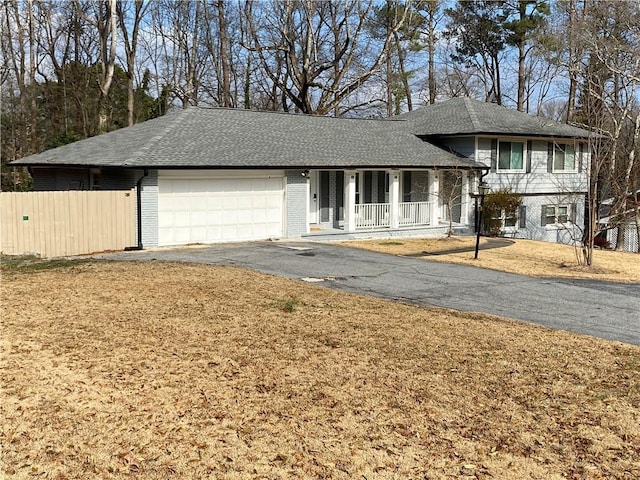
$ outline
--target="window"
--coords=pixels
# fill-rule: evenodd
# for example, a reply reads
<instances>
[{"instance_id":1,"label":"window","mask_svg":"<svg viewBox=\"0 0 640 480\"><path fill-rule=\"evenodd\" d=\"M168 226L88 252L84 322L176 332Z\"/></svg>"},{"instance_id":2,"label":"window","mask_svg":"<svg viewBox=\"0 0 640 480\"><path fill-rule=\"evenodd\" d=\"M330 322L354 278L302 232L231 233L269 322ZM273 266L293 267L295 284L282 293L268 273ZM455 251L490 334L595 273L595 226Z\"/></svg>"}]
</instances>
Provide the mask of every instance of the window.
<instances>
[{"instance_id":1,"label":"window","mask_svg":"<svg viewBox=\"0 0 640 480\"><path fill-rule=\"evenodd\" d=\"M496 222L500 224L502 232L506 229L511 229L517 227L519 218L517 212L507 212L504 208L502 210L492 217Z\"/></svg>"},{"instance_id":2,"label":"window","mask_svg":"<svg viewBox=\"0 0 640 480\"><path fill-rule=\"evenodd\" d=\"M499 170L515 170L522 171L524 168L524 142L508 141L500 141L499 144L498 167Z\"/></svg>"},{"instance_id":3,"label":"window","mask_svg":"<svg viewBox=\"0 0 640 480\"><path fill-rule=\"evenodd\" d=\"M564 224L568 223L570 219L569 217L570 207L567 205L545 205L541 208L543 209L542 222L543 226L545 225Z\"/></svg>"},{"instance_id":4,"label":"window","mask_svg":"<svg viewBox=\"0 0 640 480\"><path fill-rule=\"evenodd\" d=\"M572 144L559 144L555 143L553 151L554 156L553 163L553 171L576 171L576 157L575 146Z\"/></svg>"}]
</instances>

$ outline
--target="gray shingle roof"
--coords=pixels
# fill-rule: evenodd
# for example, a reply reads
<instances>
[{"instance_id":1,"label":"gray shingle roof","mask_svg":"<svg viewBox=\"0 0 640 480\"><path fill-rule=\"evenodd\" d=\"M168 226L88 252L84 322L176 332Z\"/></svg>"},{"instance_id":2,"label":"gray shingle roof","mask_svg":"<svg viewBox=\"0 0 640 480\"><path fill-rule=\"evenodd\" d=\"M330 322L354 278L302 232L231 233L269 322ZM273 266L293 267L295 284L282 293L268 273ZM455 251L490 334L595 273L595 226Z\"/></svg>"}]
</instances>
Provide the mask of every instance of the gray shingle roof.
<instances>
[{"instance_id":1,"label":"gray shingle roof","mask_svg":"<svg viewBox=\"0 0 640 480\"><path fill-rule=\"evenodd\" d=\"M439 103L423 107L397 117L409 121L411 133L422 136L447 136L469 134L487 134L556 137L587 138L595 134L586 130L563 124L541 117L537 117L492 103L483 102L466 97L460 97Z\"/></svg>"},{"instance_id":2,"label":"gray shingle roof","mask_svg":"<svg viewBox=\"0 0 640 480\"><path fill-rule=\"evenodd\" d=\"M453 154L418 138L409 132L406 121L348 119L216 108L190 108L129 127L53 149L15 161L12 165L75 165L168 168L277 168L404 167L433 167L438 166L479 167L477 163Z\"/></svg>"}]
</instances>

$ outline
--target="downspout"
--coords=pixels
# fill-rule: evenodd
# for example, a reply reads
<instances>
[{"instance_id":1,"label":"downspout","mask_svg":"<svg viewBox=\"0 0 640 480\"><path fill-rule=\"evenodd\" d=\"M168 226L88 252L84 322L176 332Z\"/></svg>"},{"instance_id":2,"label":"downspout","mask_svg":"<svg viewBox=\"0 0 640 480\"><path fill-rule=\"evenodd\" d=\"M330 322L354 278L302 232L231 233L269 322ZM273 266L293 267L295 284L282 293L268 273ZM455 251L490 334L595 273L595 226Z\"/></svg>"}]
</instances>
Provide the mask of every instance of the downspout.
<instances>
[{"instance_id":1,"label":"downspout","mask_svg":"<svg viewBox=\"0 0 640 480\"><path fill-rule=\"evenodd\" d=\"M136 192L137 214L137 234L138 242L137 246L125 247L125 251L143 250L142 235L142 202L141 189L142 183L145 177L148 176L148 170L144 169L143 175L137 180L136 185Z\"/></svg>"}]
</instances>

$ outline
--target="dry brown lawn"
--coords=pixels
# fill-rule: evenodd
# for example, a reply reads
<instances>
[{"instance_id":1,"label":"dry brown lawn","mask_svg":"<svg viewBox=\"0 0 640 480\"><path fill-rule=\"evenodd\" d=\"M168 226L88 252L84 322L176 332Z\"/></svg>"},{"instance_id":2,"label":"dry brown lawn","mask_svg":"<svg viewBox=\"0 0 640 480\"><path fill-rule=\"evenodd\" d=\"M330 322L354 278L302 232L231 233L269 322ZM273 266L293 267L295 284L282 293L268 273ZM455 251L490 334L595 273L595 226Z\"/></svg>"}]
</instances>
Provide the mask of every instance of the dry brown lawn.
<instances>
[{"instance_id":1,"label":"dry brown lawn","mask_svg":"<svg viewBox=\"0 0 640 480\"><path fill-rule=\"evenodd\" d=\"M424 255L426 260L468 265L537 277L552 277L594 279L621 282L640 283L640 254L605 250L594 250L594 261L591 267L578 266L578 257L581 253L571 246L545 242L517 239L511 246L487 250L480 250L478 259L474 259L474 251L441 255ZM475 246L475 237L426 238L410 238L379 240L365 240L344 242L343 245L392 254L418 256L421 252L434 253L446 250ZM481 247L492 239L481 238Z\"/></svg>"},{"instance_id":2,"label":"dry brown lawn","mask_svg":"<svg viewBox=\"0 0 640 480\"><path fill-rule=\"evenodd\" d=\"M484 315L415 307L351 294L231 267L158 263L81 263L36 271L4 270L2 280L1 432L3 478L276 479L490 479L640 479L640 348L526 325Z\"/></svg>"}]
</instances>

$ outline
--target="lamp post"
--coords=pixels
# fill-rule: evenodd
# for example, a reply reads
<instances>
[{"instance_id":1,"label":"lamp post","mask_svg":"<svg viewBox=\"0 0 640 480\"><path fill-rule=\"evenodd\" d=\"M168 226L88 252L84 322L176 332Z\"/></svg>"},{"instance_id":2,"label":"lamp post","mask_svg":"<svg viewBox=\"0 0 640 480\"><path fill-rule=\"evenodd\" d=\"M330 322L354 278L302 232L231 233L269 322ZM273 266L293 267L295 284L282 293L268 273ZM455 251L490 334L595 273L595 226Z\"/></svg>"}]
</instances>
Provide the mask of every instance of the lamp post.
<instances>
[{"instance_id":1,"label":"lamp post","mask_svg":"<svg viewBox=\"0 0 640 480\"><path fill-rule=\"evenodd\" d=\"M489 186L486 182L482 181L478 186L478 193L476 196L476 205L477 211L476 220L477 218L476 227L476 237L475 252L474 259L478 259L479 245L481 230L482 220L482 216L484 200L486 195L490 190ZM478 208L477 200L478 196L480 199L480 204Z\"/></svg>"}]
</instances>

